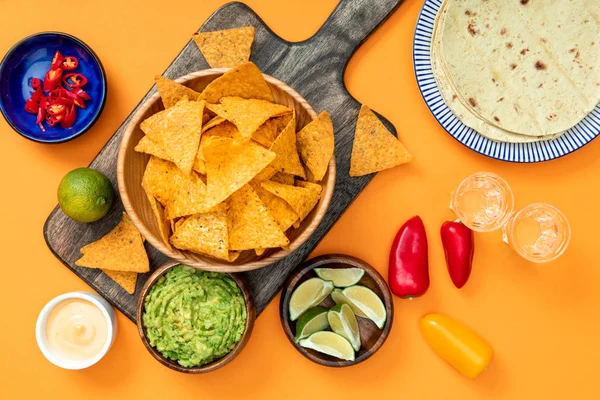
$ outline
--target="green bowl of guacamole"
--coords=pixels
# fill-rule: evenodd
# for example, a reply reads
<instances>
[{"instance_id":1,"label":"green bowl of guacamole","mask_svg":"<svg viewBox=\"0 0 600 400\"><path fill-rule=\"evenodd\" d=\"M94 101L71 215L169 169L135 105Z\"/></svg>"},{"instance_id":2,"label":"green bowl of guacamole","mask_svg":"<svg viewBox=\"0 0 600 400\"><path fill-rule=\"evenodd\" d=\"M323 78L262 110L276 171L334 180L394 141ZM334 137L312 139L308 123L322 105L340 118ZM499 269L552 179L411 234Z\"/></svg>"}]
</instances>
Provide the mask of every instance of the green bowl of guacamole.
<instances>
[{"instance_id":1,"label":"green bowl of guacamole","mask_svg":"<svg viewBox=\"0 0 600 400\"><path fill-rule=\"evenodd\" d=\"M169 367L182 372L198 373L211 371L224 365L236 356L249 338L255 317L255 311L248 292L240 278L226 273L208 272L180 264L170 263L158 269L149 279L143 289L138 304L138 328L146 347L157 360Z\"/></svg>"}]
</instances>

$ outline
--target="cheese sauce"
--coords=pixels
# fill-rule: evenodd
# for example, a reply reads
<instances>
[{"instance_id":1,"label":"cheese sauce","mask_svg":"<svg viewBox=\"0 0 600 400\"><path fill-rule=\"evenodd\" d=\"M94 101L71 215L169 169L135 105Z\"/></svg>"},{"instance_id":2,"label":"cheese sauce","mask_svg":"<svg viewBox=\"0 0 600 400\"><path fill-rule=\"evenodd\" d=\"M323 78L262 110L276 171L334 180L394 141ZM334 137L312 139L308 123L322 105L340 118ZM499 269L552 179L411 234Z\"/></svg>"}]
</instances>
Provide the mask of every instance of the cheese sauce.
<instances>
[{"instance_id":1,"label":"cheese sauce","mask_svg":"<svg viewBox=\"0 0 600 400\"><path fill-rule=\"evenodd\" d=\"M92 358L100 353L107 340L108 332L107 321L99 308L90 302L82 299L70 299L59 303L49 314L46 325L46 334L49 346L56 356L74 361L85 360Z\"/></svg>"}]
</instances>

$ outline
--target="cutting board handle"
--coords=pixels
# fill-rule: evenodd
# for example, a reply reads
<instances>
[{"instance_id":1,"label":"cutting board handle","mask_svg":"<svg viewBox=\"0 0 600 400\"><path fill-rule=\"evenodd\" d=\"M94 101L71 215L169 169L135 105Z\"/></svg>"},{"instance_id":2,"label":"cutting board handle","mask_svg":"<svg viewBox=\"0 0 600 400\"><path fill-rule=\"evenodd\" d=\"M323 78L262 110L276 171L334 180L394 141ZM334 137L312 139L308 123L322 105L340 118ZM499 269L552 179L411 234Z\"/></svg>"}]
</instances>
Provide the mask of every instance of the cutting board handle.
<instances>
[{"instance_id":1,"label":"cutting board handle","mask_svg":"<svg viewBox=\"0 0 600 400\"><path fill-rule=\"evenodd\" d=\"M331 46L339 56L346 56L347 60L375 29L376 29L402 4L404 0L341 0L332 13L323 25L313 37L305 43L309 46L313 46L317 47L325 45Z\"/></svg>"}]
</instances>

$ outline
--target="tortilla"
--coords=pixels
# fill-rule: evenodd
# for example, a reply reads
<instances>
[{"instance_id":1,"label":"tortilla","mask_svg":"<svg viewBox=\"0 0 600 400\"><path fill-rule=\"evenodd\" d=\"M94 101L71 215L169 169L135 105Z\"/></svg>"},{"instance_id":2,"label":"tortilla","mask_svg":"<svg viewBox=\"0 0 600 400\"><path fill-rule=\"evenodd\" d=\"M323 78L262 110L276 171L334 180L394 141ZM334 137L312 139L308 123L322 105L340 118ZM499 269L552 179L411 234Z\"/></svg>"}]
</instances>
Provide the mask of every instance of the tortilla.
<instances>
[{"instance_id":1,"label":"tortilla","mask_svg":"<svg viewBox=\"0 0 600 400\"><path fill-rule=\"evenodd\" d=\"M447 5L447 14L440 28L440 54L438 58L457 97L470 112L488 124L509 132L535 137L556 135L572 127L584 118L600 102L600 50L595 43L600 35L600 24L591 2L587 0L559 1L554 2L489 0L485 2L478 0L450 0Z\"/></svg>"},{"instance_id":2,"label":"tortilla","mask_svg":"<svg viewBox=\"0 0 600 400\"><path fill-rule=\"evenodd\" d=\"M239 190L232 194L229 200L228 222L229 238L229 246L230 250L244 250L273 248L285 246L289 245L289 240L281 229L259 197L249 185L245 185Z\"/></svg>"},{"instance_id":3,"label":"tortilla","mask_svg":"<svg viewBox=\"0 0 600 400\"><path fill-rule=\"evenodd\" d=\"M276 157L274 153L252 142L240 142L233 139L214 137L210 137L203 141L202 150L206 161L208 189L212 200L217 204L226 199L232 194L249 182Z\"/></svg>"},{"instance_id":4,"label":"tortilla","mask_svg":"<svg viewBox=\"0 0 600 400\"><path fill-rule=\"evenodd\" d=\"M222 97L239 97L247 99L258 99L273 102L274 100L271 90L268 85L259 69L252 62L247 62L232 69L210 83L200 95L199 100L206 100L206 102L214 104L219 102Z\"/></svg>"},{"instance_id":5,"label":"tortilla","mask_svg":"<svg viewBox=\"0 0 600 400\"><path fill-rule=\"evenodd\" d=\"M149 154L155 156L164 160L169 160L170 157L164 147L160 146L149 138L148 136L143 136L135 147L134 150L138 152Z\"/></svg>"},{"instance_id":6,"label":"tortilla","mask_svg":"<svg viewBox=\"0 0 600 400\"><path fill-rule=\"evenodd\" d=\"M134 294L136 287L138 273L134 272L113 271L111 270L102 269L102 271L120 286L129 294Z\"/></svg>"},{"instance_id":7,"label":"tortilla","mask_svg":"<svg viewBox=\"0 0 600 400\"><path fill-rule=\"evenodd\" d=\"M242 140L241 135L236 126L232 122L226 121L217 125L211 129L207 130L204 135L206 137L211 136L215 136L228 138L232 138Z\"/></svg>"},{"instance_id":8,"label":"tortilla","mask_svg":"<svg viewBox=\"0 0 600 400\"><path fill-rule=\"evenodd\" d=\"M333 126L328 113L324 111L319 114L317 118L304 127L297 135L297 146L302 160L313 175L315 181L321 181L326 173L330 160L334 153L334 139Z\"/></svg>"},{"instance_id":9,"label":"tortilla","mask_svg":"<svg viewBox=\"0 0 600 400\"><path fill-rule=\"evenodd\" d=\"M208 121L207 123L203 124L202 130L202 134L203 133L212 128L226 121L225 119L217 115Z\"/></svg>"},{"instance_id":10,"label":"tortilla","mask_svg":"<svg viewBox=\"0 0 600 400\"><path fill-rule=\"evenodd\" d=\"M368 106L363 105L360 110L357 123L356 128L352 151L349 174L354 177L366 175L407 163L412 159L411 155L394 135L390 133L377 116L372 112Z\"/></svg>"},{"instance_id":11,"label":"tortilla","mask_svg":"<svg viewBox=\"0 0 600 400\"><path fill-rule=\"evenodd\" d=\"M179 217L208 212L221 201L216 201L209 193L207 187L198 175L193 173L186 179L181 180L175 189L172 200L166 206L166 217L170 220Z\"/></svg>"},{"instance_id":12,"label":"tortilla","mask_svg":"<svg viewBox=\"0 0 600 400\"><path fill-rule=\"evenodd\" d=\"M227 219L227 208L224 203L212 211L207 213L192 215L179 225L170 240L173 245L180 249L208 255L212 257L229 261L229 245Z\"/></svg>"},{"instance_id":13,"label":"tortilla","mask_svg":"<svg viewBox=\"0 0 600 400\"><path fill-rule=\"evenodd\" d=\"M294 115L288 124L275 140L270 150L274 152L276 156L271 165L276 171L306 178L306 175L298 154L296 136L296 120Z\"/></svg>"},{"instance_id":14,"label":"tortilla","mask_svg":"<svg viewBox=\"0 0 600 400\"><path fill-rule=\"evenodd\" d=\"M90 268L96 268L126 272L138 272L143 273L149 271L149 261L143 244L144 240L139 232L125 212L123 212L122 218L118 225L102 238L81 248L82 257L75 262L75 265Z\"/></svg>"},{"instance_id":15,"label":"tortilla","mask_svg":"<svg viewBox=\"0 0 600 400\"><path fill-rule=\"evenodd\" d=\"M197 154L200 142L200 138L202 125L202 116L205 102L201 101L200 102L188 101L185 97L176 104L170 108L155 114L143 121L140 126L149 139L165 151L169 161L174 162L187 176L191 173Z\"/></svg>"},{"instance_id":16,"label":"tortilla","mask_svg":"<svg viewBox=\"0 0 600 400\"><path fill-rule=\"evenodd\" d=\"M142 180L142 186L145 191L164 205L171 201L173 197L175 188L176 188L181 180L185 178L179 169L172 163L154 156L151 156L146 167Z\"/></svg>"},{"instance_id":17,"label":"tortilla","mask_svg":"<svg viewBox=\"0 0 600 400\"><path fill-rule=\"evenodd\" d=\"M253 26L210 32L197 32L192 37L211 68L232 68L249 60L250 56L251 48L254 37L254 28Z\"/></svg>"},{"instance_id":18,"label":"tortilla","mask_svg":"<svg viewBox=\"0 0 600 400\"><path fill-rule=\"evenodd\" d=\"M191 100L196 100L201 94L186 86L159 75L155 76L155 77L155 82L160 96L165 108L170 108L183 98L187 96Z\"/></svg>"},{"instance_id":19,"label":"tortilla","mask_svg":"<svg viewBox=\"0 0 600 400\"><path fill-rule=\"evenodd\" d=\"M292 112L288 107L263 100L249 99L244 99L240 97L222 97L220 105L208 105L209 109L232 123L236 126L244 140L249 140L257 129L270 118L283 115Z\"/></svg>"},{"instance_id":20,"label":"tortilla","mask_svg":"<svg viewBox=\"0 0 600 400\"><path fill-rule=\"evenodd\" d=\"M298 223L305 219L308 214L312 211L317 204L320 198L320 192L318 192L312 188L308 188L286 185L270 181L266 181L261 184L264 189L281 198L287 202L298 216L299 218Z\"/></svg>"}]
</instances>

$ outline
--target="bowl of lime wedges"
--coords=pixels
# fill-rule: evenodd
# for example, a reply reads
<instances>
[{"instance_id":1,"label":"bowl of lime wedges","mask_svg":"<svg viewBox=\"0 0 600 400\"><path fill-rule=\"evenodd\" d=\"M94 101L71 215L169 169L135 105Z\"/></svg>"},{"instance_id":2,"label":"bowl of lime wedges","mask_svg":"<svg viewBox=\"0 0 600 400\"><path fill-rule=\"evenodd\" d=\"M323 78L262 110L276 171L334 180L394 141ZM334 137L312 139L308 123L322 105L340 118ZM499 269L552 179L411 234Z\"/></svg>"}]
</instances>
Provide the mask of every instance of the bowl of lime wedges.
<instances>
[{"instance_id":1,"label":"bowl of lime wedges","mask_svg":"<svg viewBox=\"0 0 600 400\"><path fill-rule=\"evenodd\" d=\"M307 261L292 272L283 287L280 303L280 315L282 326L290 342L305 357L319 364L332 367L343 367L355 365L369 358L382 347L391 330L393 319L393 303L391 294L385 280L377 270L363 260L347 255L334 254L320 256Z\"/></svg>"}]
</instances>

